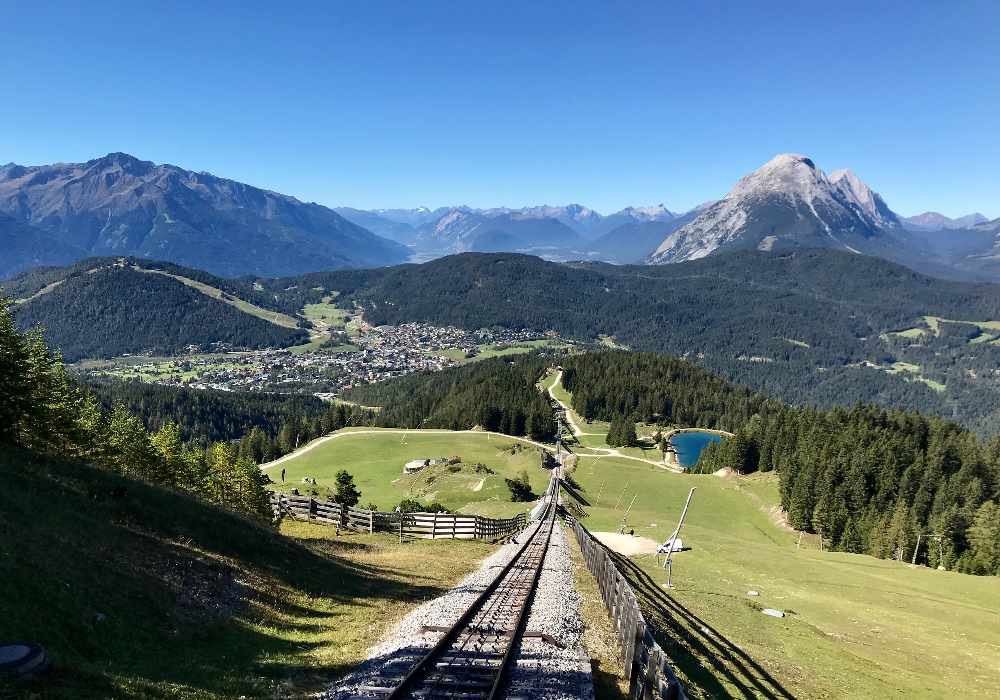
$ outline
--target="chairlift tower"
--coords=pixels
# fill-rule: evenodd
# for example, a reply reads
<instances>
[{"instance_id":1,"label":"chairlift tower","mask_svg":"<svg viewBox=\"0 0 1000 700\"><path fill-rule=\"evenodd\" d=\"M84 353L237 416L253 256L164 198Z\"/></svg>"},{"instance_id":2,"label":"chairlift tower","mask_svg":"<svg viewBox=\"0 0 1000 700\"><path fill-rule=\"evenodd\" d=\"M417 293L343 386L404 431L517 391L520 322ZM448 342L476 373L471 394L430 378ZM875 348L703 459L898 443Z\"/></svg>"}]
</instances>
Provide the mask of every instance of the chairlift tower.
<instances>
[{"instance_id":1,"label":"chairlift tower","mask_svg":"<svg viewBox=\"0 0 1000 700\"><path fill-rule=\"evenodd\" d=\"M663 566L667 571L667 581L665 585L666 588L672 588L672 556L676 542L684 522L691 500L697 487L692 487L689 492L677 526L670 538L667 541L669 544Z\"/></svg>"}]
</instances>

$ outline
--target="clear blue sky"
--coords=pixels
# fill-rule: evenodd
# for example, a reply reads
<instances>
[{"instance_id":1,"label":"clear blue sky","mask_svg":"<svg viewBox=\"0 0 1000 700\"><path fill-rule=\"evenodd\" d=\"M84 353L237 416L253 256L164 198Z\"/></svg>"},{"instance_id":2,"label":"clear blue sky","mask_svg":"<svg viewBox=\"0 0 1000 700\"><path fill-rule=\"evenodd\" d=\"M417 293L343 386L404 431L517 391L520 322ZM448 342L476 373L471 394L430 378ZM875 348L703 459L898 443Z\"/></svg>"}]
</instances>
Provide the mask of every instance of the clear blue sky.
<instances>
[{"instance_id":1,"label":"clear blue sky","mask_svg":"<svg viewBox=\"0 0 1000 700\"><path fill-rule=\"evenodd\" d=\"M1000 217L1000 2L753 3L659 2L357 2L37 3L0 1L0 161L26 164L84 160L113 151L215 173L325 204L365 207L465 204L481 206L579 202L606 212L631 204L663 203L678 211L724 194L736 179L781 151L808 153L826 171L850 166L903 215L931 209L955 216L975 210Z\"/></svg>"}]
</instances>

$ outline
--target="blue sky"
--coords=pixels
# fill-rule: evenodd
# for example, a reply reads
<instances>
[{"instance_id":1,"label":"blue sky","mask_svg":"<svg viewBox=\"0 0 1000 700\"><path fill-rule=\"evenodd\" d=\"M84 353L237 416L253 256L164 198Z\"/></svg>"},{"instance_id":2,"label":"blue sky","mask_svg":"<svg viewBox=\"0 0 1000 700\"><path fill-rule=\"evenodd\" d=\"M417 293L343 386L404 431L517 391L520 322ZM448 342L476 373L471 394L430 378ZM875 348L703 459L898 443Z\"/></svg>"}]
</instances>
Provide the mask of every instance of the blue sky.
<instances>
[{"instance_id":1,"label":"blue sky","mask_svg":"<svg viewBox=\"0 0 1000 700\"><path fill-rule=\"evenodd\" d=\"M954 217L974 210L1000 217L1000 3L878 2L874 3L546 2L98 3L0 2L0 162L37 163L84 160L113 151L211 172L325 204L365 207L465 204L483 206L579 202L606 212L632 204L660 203L678 211L724 194L735 180L781 151L805 152L827 171L850 166L903 215L936 209Z\"/></svg>"}]
</instances>

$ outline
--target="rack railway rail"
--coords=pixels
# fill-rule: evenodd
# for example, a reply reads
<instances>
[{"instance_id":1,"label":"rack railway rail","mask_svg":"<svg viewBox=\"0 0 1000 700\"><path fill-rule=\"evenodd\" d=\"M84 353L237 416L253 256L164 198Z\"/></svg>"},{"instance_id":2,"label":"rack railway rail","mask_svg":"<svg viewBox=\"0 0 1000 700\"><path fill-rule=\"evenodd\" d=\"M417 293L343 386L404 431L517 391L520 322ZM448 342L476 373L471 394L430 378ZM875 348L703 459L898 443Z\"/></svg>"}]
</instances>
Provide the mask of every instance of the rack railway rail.
<instances>
[{"instance_id":1,"label":"rack railway rail","mask_svg":"<svg viewBox=\"0 0 1000 700\"><path fill-rule=\"evenodd\" d=\"M547 503L542 515L515 555L451 627L427 629L444 632L435 645L392 687L366 686L351 699L387 698L393 700L405 698L460 698L468 700L492 700L504 697L503 691L521 639L542 570L555 522L559 498L559 474L556 470L546 493Z\"/></svg>"}]
</instances>

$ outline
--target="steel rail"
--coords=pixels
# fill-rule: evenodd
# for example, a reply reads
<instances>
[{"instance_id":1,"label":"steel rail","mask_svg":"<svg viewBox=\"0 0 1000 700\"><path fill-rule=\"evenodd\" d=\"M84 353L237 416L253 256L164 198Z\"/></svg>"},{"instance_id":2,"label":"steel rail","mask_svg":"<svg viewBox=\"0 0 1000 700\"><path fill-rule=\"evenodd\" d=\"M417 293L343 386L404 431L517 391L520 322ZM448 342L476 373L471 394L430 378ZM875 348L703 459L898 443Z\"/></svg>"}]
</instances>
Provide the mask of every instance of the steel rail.
<instances>
[{"instance_id":1,"label":"steel rail","mask_svg":"<svg viewBox=\"0 0 1000 700\"><path fill-rule=\"evenodd\" d=\"M434 665L452 646L470 626L475 617L483 611L499 610L513 597L524 581L519 576L508 582L507 577L521 561L532 547L539 547L538 538L544 526L546 528L541 546L541 553L533 567L527 592L518 611L514 628L503 635L509 638L499 665L495 668L479 666L468 666L470 670L479 671L489 670L496 672L489 692L481 691L488 700L498 698L508 669L513 661L514 653L524 629L543 566L556 516L559 493L559 477L554 475L547 490L549 501L542 517L516 553L487 587L481 592L456 621L406 675L387 697L391 700L397 700L407 697L425 681L432 681L432 688L437 686L429 676ZM501 597L494 599L499 590Z\"/></svg>"}]
</instances>

